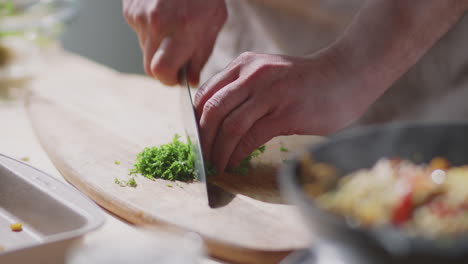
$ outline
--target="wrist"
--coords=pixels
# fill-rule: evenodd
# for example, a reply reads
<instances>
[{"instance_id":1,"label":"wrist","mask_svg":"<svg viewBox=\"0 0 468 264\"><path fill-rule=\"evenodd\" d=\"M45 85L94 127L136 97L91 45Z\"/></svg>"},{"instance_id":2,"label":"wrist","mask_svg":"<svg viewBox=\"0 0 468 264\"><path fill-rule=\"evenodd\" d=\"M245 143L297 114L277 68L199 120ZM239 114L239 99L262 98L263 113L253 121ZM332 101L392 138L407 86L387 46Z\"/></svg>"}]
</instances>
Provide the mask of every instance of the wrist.
<instances>
[{"instance_id":1,"label":"wrist","mask_svg":"<svg viewBox=\"0 0 468 264\"><path fill-rule=\"evenodd\" d=\"M377 72L374 62L371 57L366 54L362 54L359 50L359 41L343 38L336 42L328 48L329 55L336 66L337 75L339 78L339 83L337 83L338 91L340 95L340 101L346 101L349 105L348 110L356 119L366 112L369 107L390 87L396 77L392 78L389 72Z\"/></svg>"},{"instance_id":2,"label":"wrist","mask_svg":"<svg viewBox=\"0 0 468 264\"><path fill-rule=\"evenodd\" d=\"M333 114L330 118L342 128L344 123L346 125L360 117L376 99L378 96L372 95L372 86L369 82L366 73L366 68L361 66L366 64L360 64L355 62L351 53L345 49L344 43L338 42L330 46L305 57L307 63L305 76L309 76L312 84L311 88L315 87L318 82L325 96L328 105L333 106Z\"/></svg>"},{"instance_id":3,"label":"wrist","mask_svg":"<svg viewBox=\"0 0 468 264\"><path fill-rule=\"evenodd\" d=\"M342 77L344 82L348 84L344 89L348 89L348 93L355 95L361 105L370 105L390 87L394 81L396 81L406 69L403 69L403 65L392 64L390 58L393 56L391 51L385 54L376 54L365 47L370 43L362 43L365 41L357 38L358 35L349 34L343 36L328 48L333 55L335 63L339 72Z\"/></svg>"}]
</instances>

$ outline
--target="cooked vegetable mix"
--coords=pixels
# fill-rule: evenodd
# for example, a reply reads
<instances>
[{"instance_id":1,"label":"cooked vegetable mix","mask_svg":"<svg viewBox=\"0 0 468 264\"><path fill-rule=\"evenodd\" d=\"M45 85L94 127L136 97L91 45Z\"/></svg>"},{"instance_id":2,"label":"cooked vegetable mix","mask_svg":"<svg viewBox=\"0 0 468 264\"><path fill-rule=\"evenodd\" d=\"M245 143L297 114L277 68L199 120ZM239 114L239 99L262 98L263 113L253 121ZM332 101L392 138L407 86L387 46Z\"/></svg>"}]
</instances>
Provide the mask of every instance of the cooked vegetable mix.
<instances>
[{"instance_id":1,"label":"cooked vegetable mix","mask_svg":"<svg viewBox=\"0 0 468 264\"><path fill-rule=\"evenodd\" d=\"M405 229L408 233L428 237L447 237L456 236L468 232L468 166L451 167L449 162L443 158L434 158L429 164L417 165L412 162L398 159L383 159L376 163L373 168L360 170L341 178L334 189L314 196L319 206L332 212L350 217L363 226L380 226L391 225Z\"/></svg>"}]
</instances>

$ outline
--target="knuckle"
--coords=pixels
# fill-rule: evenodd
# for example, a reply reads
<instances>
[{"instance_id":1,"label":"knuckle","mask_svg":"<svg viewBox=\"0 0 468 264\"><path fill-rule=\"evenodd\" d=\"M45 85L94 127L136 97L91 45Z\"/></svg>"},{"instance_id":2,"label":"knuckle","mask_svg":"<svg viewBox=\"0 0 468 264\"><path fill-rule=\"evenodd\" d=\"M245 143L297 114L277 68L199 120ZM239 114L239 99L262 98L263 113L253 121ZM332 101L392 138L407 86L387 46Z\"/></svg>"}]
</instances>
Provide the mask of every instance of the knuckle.
<instances>
[{"instance_id":1,"label":"knuckle","mask_svg":"<svg viewBox=\"0 0 468 264\"><path fill-rule=\"evenodd\" d=\"M131 13L129 8L128 7L124 7L122 10L122 13L125 19L127 19L127 21L130 20L131 16Z\"/></svg>"},{"instance_id":2,"label":"knuckle","mask_svg":"<svg viewBox=\"0 0 468 264\"><path fill-rule=\"evenodd\" d=\"M242 120L242 119L235 118L228 116L224 121L222 127L224 133L230 136L242 136L244 131L245 124Z\"/></svg>"},{"instance_id":3,"label":"knuckle","mask_svg":"<svg viewBox=\"0 0 468 264\"><path fill-rule=\"evenodd\" d=\"M131 7L127 7L129 8L124 8L123 11L124 16L127 20L132 22L134 24L138 25L142 25L146 23L147 19L147 15L145 11L143 9L139 8Z\"/></svg>"},{"instance_id":4,"label":"knuckle","mask_svg":"<svg viewBox=\"0 0 468 264\"><path fill-rule=\"evenodd\" d=\"M196 23L197 18L196 18L194 13L192 12L178 12L176 18L175 16L175 20L178 26L184 29L188 28L194 25L194 23Z\"/></svg>"},{"instance_id":5,"label":"knuckle","mask_svg":"<svg viewBox=\"0 0 468 264\"><path fill-rule=\"evenodd\" d=\"M123 0L122 6L123 4L122 13L123 15L128 21L131 17L132 13L131 10L132 12L131 6L131 2L127 0Z\"/></svg>"},{"instance_id":6,"label":"knuckle","mask_svg":"<svg viewBox=\"0 0 468 264\"><path fill-rule=\"evenodd\" d=\"M207 98L209 89L206 85L202 85L198 90L195 95L194 102L197 108L198 109L203 112L205 112L205 110L207 110L211 111L210 107L213 107L211 106L206 106L206 103L212 98ZM211 101L210 104L212 103Z\"/></svg>"},{"instance_id":7,"label":"knuckle","mask_svg":"<svg viewBox=\"0 0 468 264\"><path fill-rule=\"evenodd\" d=\"M240 55L230 62L226 69L229 71L240 71L247 65L252 61L252 59L255 55L255 53L253 52L248 51L240 54Z\"/></svg>"},{"instance_id":8,"label":"knuckle","mask_svg":"<svg viewBox=\"0 0 468 264\"><path fill-rule=\"evenodd\" d=\"M270 72L275 70L276 69L276 65L265 63L259 63L259 65L257 67L258 71L261 72Z\"/></svg>"},{"instance_id":9,"label":"knuckle","mask_svg":"<svg viewBox=\"0 0 468 264\"><path fill-rule=\"evenodd\" d=\"M205 86L203 86L199 88L195 95L194 99L194 103L197 107L197 109L200 105L200 104L206 93L204 88L203 87Z\"/></svg>"},{"instance_id":10,"label":"knuckle","mask_svg":"<svg viewBox=\"0 0 468 264\"><path fill-rule=\"evenodd\" d=\"M143 25L147 23L147 19L146 14L138 12L135 12L130 15L133 22L134 23L138 25Z\"/></svg>"},{"instance_id":11,"label":"knuckle","mask_svg":"<svg viewBox=\"0 0 468 264\"><path fill-rule=\"evenodd\" d=\"M256 63L256 65L254 65L253 69L251 72L251 77L255 78L272 72L274 67L273 65L260 63Z\"/></svg>"},{"instance_id":12,"label":"knuckle","mask_svg":"<svg viewBox=\"0 0 468 264\"><path fill-rule=\"evenodd\" d=\"M154 7L146 14L143 16L145 19L145 21L147 16L148 20L148 24L151 25L151 29L152 31L159 32L164 26L165 25L164 16L161 10L162 9L158 7Z\"/></svg>"},{"instance_id":13,"label":"knuckle","mask_svg":"<svg viewBox=\"0 0 468 264\"><path fill-rule=\"evenodd\" d=\"M126 20L132 25L137 24L137 16L138 16L135 12L130 9L124 9L123 11L123 15Z\"/></svg>"},{"instance_id":14,"label":"knuckle","mask_svg":"<svg viewBox=\"0 0 468 264\"><path fill-rule=\"evenodd\" d=\"M256 53L251 51L245 51L247 52L243 52L239 57L240 60L245 62L250 61L254 56L255 58Z\"/></svg>"},{"instance_id":15,"label":"knuckle","mask_svg":"<svg viewBox=\"0 0 468 264\"><path fill-rule=\"evenodd\" d=\"M219 112L219 110L221 107L222 103L214 96L208 100L205 104L203 108L203 111L208 118L212 117L215 113Z\"/></svg>"},{"instance_id":16,"label":"knuckle","mask_svg":"<svg viewBox=\"0 0 468 264\"><path fill-rule=\"evenodd\" d=\"M238 58L235 59L229 63L227 67L226 67L224 71L233 73L235 72L239 72L239 71L241 67L240 67L242 63L240 59Z\"/></svg>"},{"instance_id":17,"label":"knuckle","mask_svg":"<svg viewBox=\"0 0 468 264\"><path fill-rule=\"evenodd\" d=\"M263 54L259 54L254 52L244 52L239 56L237 61L237 65L242 65L242 71L246 70L248 77L256 77L259 75L275 72L276 64L270 63L265 59Z\"/></svg>"}]
</instances>

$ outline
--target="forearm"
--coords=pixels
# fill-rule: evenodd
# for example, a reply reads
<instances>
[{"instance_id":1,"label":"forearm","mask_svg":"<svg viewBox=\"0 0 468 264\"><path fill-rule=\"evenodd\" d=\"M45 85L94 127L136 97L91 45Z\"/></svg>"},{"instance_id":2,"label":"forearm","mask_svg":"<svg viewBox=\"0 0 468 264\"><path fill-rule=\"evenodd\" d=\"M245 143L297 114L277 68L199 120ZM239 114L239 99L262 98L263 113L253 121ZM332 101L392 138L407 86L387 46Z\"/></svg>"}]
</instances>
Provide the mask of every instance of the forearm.
<instances>
[{"instance_id":1,"label":"forearm","mask_svg":"<svg viewBox=\"0 0 468 264\"><path fill-rule=\"evenodd\" d=\"M337 51L341 70L346 72L344 76L348 76L356 89L344 91L344 95L349 93L358 104L366 105L374 101L412 66L459 20L466 10L468 1L458 0L368 0L347 29L330 49Z\"/></svg>"}]
</instances>

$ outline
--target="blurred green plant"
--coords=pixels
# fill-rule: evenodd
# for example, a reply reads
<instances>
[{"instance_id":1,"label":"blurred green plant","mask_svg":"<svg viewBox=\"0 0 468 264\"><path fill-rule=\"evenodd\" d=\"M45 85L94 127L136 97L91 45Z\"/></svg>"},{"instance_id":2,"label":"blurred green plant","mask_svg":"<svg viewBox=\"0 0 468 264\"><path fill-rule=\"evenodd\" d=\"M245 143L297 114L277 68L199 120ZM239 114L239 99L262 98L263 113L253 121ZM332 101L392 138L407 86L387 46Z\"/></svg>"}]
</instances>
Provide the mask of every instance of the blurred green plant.
<instances>
[{"instance_id":1,"label":"blurred green plant","mask_svg":"<svg viewBox=\"0 0 468 264\"><path fill-rule=\"evenodd\" d=\"M16 11L15 5L13 2L13 0L0 0L0 24L2 19L8 16L12 16L15 15ZM0 38L12 35L16 35L19 33L15 32L11 32L1 31L0 29Z\"/></svg>"},{"instance_id":2,"label":"blurred green plant","mask_svg":"<svg viewBox=\"0 0 468 264\"><path fill-rule=\"evenodd\" d=\"M2 18L6 16L10 16L15 14L16 10L13 0L0 0L0 18Z\"/></svg>"},{"instance_id":3,"label":"blurred green plant","mask_svg":"<svg viewBox=\"0 0 468 264\"><path fill-rule=\"evenodd\" d=\"M32 33L36 33L33 39L38 45L43 46L50 43L51 39L52 39L63 31L65 26L63 21L58 21L52 24L48 23L47 28L45 29L41 27L34 28L34 26L28 29L20 30L2 30L1 24L0 27L0 38L5 37L13 36L26 37L30 38ZM14 0L0 0L0 23L2 19L13 16L23 15L24 10L19 9ZM53 10L53 6L44 1L44 4L37 4L40 8L35 8L35 13L42 12L46 15Z\"/></svg>"},{"instance_id":4,"label":"blurred green plant","mask_svg":"<svg viewBox=\"0 0 468 264\"><path fill-rule=\"evenodd\" d=\"M10 16L15 14L15 6L13 2L13 0L0 0L0 22L1 24L1 19L6 18L4 17ZM8 63L8 62L10 58L9 54L9 50L3 46L0 45L0 66L3 66ZM6 36L8 36L12 34L11 32L7 32L3 31L0 30L0 39Z\"/></svg>"}]
</instances>

